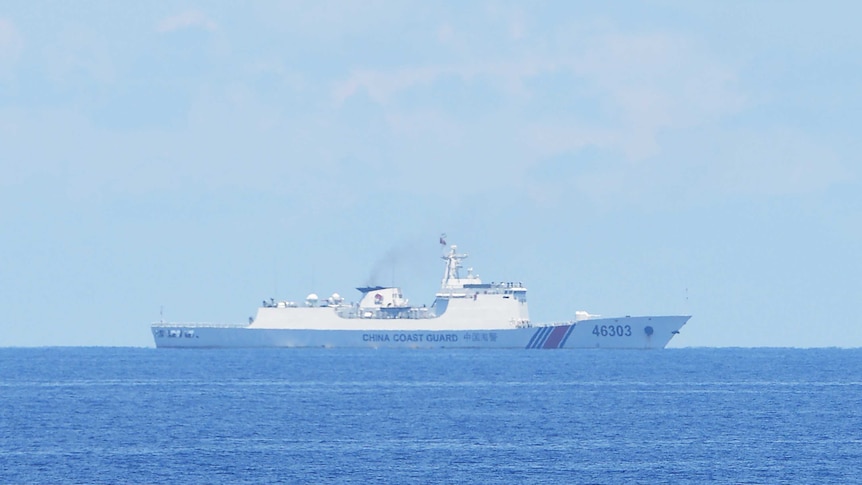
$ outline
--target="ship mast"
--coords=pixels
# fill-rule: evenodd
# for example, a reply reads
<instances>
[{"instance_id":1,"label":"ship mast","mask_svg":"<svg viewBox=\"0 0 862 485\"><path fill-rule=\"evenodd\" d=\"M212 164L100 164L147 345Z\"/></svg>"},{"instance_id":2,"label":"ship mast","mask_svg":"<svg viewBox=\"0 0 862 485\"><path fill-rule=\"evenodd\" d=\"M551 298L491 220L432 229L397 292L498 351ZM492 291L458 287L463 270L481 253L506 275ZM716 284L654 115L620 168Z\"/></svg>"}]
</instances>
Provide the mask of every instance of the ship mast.
<instances>
[{"instance_id":1,"label":"ship mast","mask_svg":"<svg viewBox=\"0 0 862 485\"><path fill-rule=\"evenodd\" d=\"M457 254L457 245L451 245L449 254L440 257L447 262L443 278L441 284L441 288L459 288L463 287L460 281L459 269L461 268L461 261L467 258L468 254Z\"/></svg>"}]
</instances>

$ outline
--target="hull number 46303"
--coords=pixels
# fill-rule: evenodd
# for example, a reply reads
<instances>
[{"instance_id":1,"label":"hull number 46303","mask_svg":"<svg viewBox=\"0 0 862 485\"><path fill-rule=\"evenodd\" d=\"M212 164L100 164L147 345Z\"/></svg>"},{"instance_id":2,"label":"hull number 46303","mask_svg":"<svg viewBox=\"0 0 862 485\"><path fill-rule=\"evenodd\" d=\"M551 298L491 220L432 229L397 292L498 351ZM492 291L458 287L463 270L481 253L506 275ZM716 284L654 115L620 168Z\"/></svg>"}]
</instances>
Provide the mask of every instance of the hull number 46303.
<instances>
[{"instance_id":1,"label":"hull number 46303","mask_svg":"<svg viewBox=\"0 0 862 485\"><path fill-rule=\"evenodd\" d=\"M632 336L631 325L595 325L592 333L597 336L607 337L605 336L614 337Z\"/></svg>"}]
</instances>

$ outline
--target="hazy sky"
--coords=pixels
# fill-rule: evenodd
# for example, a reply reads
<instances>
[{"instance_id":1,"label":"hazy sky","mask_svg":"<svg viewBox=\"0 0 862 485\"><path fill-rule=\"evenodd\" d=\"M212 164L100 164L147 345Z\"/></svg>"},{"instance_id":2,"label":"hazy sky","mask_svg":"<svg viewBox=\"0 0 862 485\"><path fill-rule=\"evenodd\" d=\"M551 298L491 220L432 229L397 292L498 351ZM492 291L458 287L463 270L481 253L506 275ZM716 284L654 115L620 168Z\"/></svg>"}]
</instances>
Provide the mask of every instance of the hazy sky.
<instances>
[{"instance_id":1,"label":"hazy sky","mask_svg":"<svg viewBox=\"0 0 862 485\"><path fill-rule=\"evenodd\" d=\"M308 292L357 299L356 285L398 283L412 302L430 304L443 271L437 238L442 231L471 257L466 261L487 281L515 280L526 283L533 322L570 320L578 309L607 316L686 313L694 316L671 346L862 346L862 194L860 190L862 109L862 2L494 2L324 1L238 2L2 2L0 11L0 346L71 345L153 346L149 325L163 314L169 321L243 323L264 298L302 300Z\"/></svg>"}]
</instances>

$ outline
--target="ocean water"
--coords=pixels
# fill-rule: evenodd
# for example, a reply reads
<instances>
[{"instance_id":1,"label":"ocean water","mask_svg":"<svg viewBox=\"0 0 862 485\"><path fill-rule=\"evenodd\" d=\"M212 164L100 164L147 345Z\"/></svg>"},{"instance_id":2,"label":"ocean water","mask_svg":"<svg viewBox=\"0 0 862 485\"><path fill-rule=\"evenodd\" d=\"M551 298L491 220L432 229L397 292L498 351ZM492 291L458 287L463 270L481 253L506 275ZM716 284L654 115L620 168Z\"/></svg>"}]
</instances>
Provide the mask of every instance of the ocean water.
<instances>
[{"instance_id":1,"label":"ocean water","mask_svg":"<svg viewBox=\"0 0 862 485\"><path fill-rule=\"evenodd\" d=\"M183 350L120 348L0 349L0 483L782 483L860 483L862 467L862 350L726 349L669 349L661 351L389 350L274 349L260 350Z\"/></svg>"}]
</instances>

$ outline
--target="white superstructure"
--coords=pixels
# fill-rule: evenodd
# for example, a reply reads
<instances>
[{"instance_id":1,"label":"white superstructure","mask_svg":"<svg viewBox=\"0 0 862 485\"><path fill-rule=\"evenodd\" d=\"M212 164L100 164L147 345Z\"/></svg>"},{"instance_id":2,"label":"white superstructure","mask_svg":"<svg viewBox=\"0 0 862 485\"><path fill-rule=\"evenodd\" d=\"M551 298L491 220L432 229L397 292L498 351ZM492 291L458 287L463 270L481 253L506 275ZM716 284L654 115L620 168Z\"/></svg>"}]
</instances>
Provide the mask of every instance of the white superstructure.
<instances>
[{"instance_id":1,"label":"white superstructure","mask_svg":"<svg viewBox=\"0 0 862 485\"><path fill-rule=\"evenodd\" d=\"M264 302L248 325L227 325L158 323L151 325L157 347L471 347L528 348L663 348L690 317L681 316L598 318L585 312L577 312L575 320L554 325L533 325L529 319L526 288L519 282L484 283L470 270L461 277L462 262L468 255L459 253L454 244L443 258L446 265L440 288L431 306L411 306L398 287L371 286L356 288L363 294L357 304L347 303L337 292L324 300L311 292L302 303L272 300Z\"/></svg>"}]
</instances>

